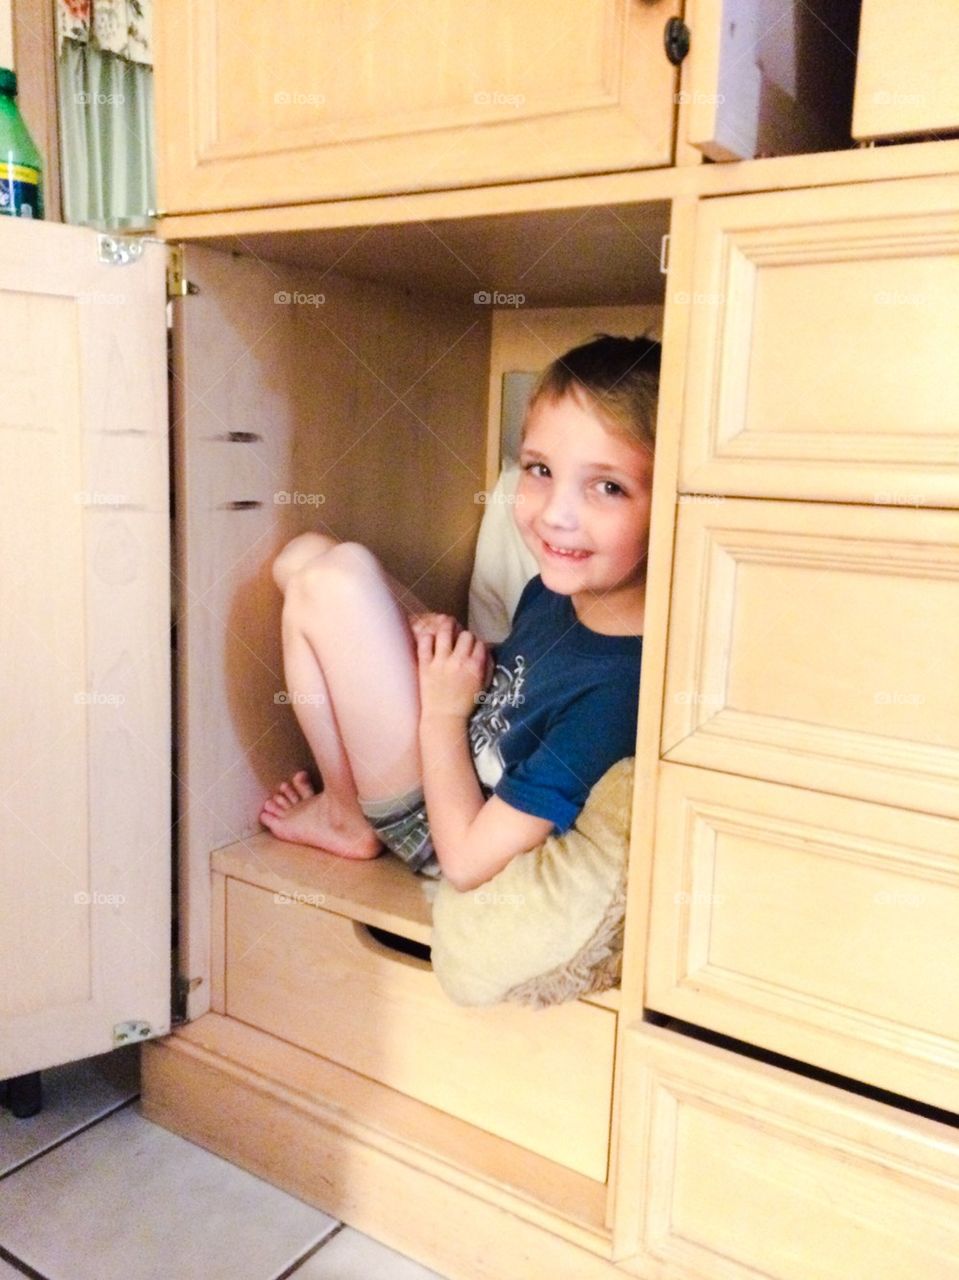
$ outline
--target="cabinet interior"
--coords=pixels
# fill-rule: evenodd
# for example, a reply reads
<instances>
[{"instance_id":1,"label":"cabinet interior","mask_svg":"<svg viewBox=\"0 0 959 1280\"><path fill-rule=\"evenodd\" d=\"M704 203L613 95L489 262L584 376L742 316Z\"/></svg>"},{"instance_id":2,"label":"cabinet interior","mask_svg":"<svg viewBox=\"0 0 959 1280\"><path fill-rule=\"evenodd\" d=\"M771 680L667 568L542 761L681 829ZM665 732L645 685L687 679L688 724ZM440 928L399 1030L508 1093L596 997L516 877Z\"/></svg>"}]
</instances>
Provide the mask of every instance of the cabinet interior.
<instances>
[{"instance_id":1,"label":"cabinet interior","mask_svg":"<svg viewBox=\"0 0 959 1280\"><path fill-rule=\"evenodd\" d=\"M600 332L659 335L666 283L659 267L670 202L660 202L242 237L218 237L185 246L185 274L197 291L176 304L173 325L179 726L181 770L179 829L180 972L196 980L194 1017L209 1007L210 853L259 832L258 812L267 791L310 759L284 692L280 643L280 597L269 572L274 554L295 534L311 527L364 543L429 607L467 617L468 588L485 491L497 477L503 374L539 369L574 344Z\"/></svg>"}]
</instances>

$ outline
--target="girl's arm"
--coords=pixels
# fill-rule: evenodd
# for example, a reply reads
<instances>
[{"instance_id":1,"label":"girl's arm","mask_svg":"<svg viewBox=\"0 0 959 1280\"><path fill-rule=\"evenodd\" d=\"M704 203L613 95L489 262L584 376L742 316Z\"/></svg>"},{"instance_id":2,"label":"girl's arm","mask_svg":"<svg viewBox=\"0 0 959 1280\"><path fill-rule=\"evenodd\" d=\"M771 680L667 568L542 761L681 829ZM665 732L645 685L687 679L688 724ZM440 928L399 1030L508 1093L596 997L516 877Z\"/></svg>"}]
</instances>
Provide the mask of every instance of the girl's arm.
<instances>
[{"instance_id":1,"label":"girl's arm","mask_svg":"<svg viewBox=\"0 0 959 1280\"><path fill-rule=\"evenodd\" d=\"M454 635L454 619L450 619L434 631L417 634L421 705L420 736L424 792L434 847L445 877L460 891L482 885L517 855L539 845L553 829L553 822L522 812L495 796L484 800L469 747L468 722L478 693L484 688L488 677L487 647L465 630Z\"/></svg>"}]
</instances>

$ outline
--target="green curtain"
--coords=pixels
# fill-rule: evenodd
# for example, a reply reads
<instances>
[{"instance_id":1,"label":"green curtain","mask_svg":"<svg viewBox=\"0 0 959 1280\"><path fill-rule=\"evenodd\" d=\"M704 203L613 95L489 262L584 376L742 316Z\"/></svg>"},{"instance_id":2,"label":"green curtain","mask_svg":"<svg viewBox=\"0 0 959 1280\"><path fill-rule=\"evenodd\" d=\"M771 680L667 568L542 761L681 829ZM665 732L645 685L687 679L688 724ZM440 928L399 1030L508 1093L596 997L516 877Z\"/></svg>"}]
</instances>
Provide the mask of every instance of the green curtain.
<instances>
[{"instance_id":1,"label":"green curtain","mask_svg":"<svg viewBox=\"0 0 959 1280\"><path fill-rule=\"evenodd\" d=\"M71 39L64 39L58 61L58 77L63 213L64 221L107 229L144 228L152 225L151 211L156 207L154 154L153 68Z\"/></svg>"}]
</instances>

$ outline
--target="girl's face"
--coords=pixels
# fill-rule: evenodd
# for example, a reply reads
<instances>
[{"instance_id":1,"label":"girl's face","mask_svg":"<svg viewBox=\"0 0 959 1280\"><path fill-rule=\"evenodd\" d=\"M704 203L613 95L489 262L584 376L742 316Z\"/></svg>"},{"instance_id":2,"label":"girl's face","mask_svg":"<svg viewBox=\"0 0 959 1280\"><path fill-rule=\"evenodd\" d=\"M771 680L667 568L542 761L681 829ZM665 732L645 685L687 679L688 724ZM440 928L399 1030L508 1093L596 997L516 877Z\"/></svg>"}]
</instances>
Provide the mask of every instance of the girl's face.
<instances>
[{"instance_id":1,"label":"girl's face","mask_svg":"<svg viewBox=\"0 0 959 1280\"><path fill-rule=\"evenodd\" d=\"M593 629L606 631L621 624L621 634L642 629L653 460L651 448L611 432L594 412L572 394L555 401L541 399L529 414L520 455L521 473L514 512L518 530L537 561L544 584L557 593L571 596L578 617L584 622L601 617L603 621Z\"/></svg>"}]
</instances>

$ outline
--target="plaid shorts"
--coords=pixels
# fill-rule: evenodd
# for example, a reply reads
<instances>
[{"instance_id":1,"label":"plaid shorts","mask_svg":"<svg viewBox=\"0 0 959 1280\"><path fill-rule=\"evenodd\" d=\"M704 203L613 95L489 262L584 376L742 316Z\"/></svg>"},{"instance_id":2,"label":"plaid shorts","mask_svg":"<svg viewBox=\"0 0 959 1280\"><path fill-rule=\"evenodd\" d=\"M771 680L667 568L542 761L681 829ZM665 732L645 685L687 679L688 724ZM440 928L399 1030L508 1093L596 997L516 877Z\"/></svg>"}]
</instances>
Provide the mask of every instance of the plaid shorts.
<instances>
[{"instance_id":1,"label":"plaid shorts","mask_svg":"<svg viewBox=\"0 0 959 1280\"><path fill-rule=\"evenodd\" d=\"M442 873L434 850L427 819L423 791L420 787L397 799L374 801L360 801L360 808L386 848L399 857L415 872L435 879Z\"/></svg>"}]
</instances>

